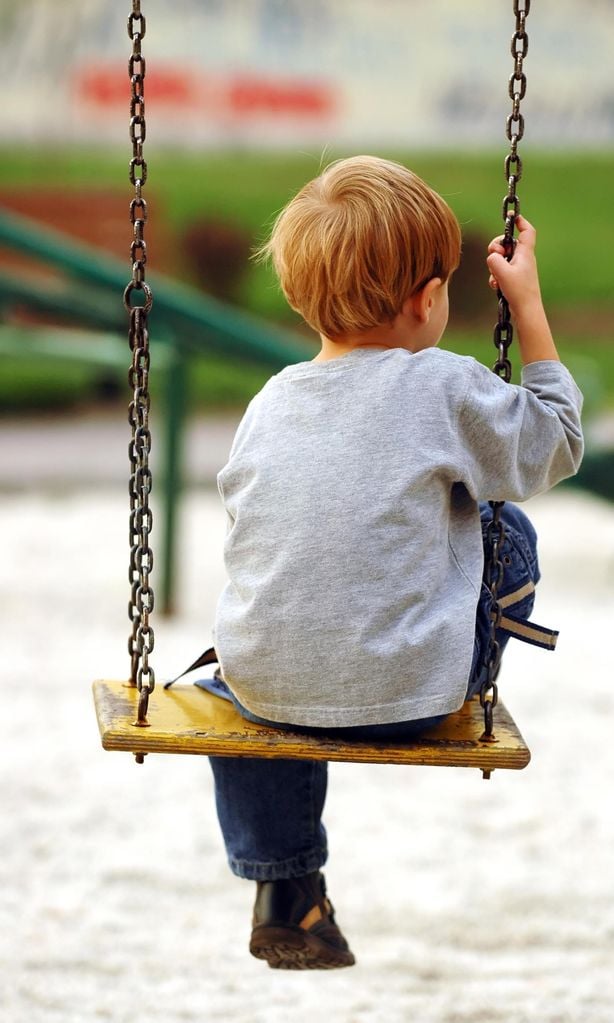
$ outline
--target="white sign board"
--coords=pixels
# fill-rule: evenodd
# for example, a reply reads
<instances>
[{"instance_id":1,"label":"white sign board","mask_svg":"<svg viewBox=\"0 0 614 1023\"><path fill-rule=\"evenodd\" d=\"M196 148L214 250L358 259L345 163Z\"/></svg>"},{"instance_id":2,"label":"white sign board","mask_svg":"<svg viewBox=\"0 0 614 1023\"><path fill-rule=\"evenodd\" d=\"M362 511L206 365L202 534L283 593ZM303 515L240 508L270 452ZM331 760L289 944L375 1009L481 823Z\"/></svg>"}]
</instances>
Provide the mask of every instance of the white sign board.
<instances>
[{"instance_id":1,"label":"white sign board","mask_svg":"<svg viewBox=\"0 0 614 1023\"><path fill-rule=\"evenodd\" d=\"M157 140L185 146L294 146L305 142L340 149L361 146L470 147L500 144L510 106L507 84L514 65L509 47L514 25L511 0L327 0L142 0L148 26L144 46L147 63L147 128ZM127 77L129 0L0 0L0 140L124 142L129 86ZM528 126L524 144L540 146L610 146L614 138L614 4L609 0L534 0L527 22L530 44L525 66L529 82L523 106Z\"/></svg>"}]
</instances>

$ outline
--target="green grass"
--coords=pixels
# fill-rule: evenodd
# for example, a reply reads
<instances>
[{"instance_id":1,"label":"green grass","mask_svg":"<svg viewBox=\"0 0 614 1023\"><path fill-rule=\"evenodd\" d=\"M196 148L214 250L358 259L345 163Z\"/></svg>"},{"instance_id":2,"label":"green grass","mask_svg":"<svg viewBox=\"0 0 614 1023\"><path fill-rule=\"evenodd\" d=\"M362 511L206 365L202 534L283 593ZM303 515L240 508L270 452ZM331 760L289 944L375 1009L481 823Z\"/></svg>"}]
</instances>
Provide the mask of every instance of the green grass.
<instances>
[{"instance_id":1,"label":"green grass","mask_svg":"<svg viewBox=\"0 0 614 1023\"><path fill-rule=\"evenodd\" d=\"M539 227L538 252L543 295L556 327L555 331L562 353L588 392L590 408L614 404L614 355L611 344L612 333L611 212L612 156L608 153L543 153L524 151L524 174L518 188L524 213ZM298 154L218 153L191 154L158 150L148 144L149 178L146 185L151 217L165 218L172 233L179 234L193 218L219 216L247 230L255 243L262 240L277 211L302 184L320 170L320 152ZM497 153L388 153L410 166L446 197L461 221L464 233L486 240L501 230L501 203L504 192L503 147ZM105 151L0 150L0 189L62 187L75 190L106 189L125 193L127 206L130 196L126 155ZM6 408L94 400L100 389L100 372L87 367L38 367L5 360L0 377L0 401ZM231 365L219 359L209 359L193 368L192 398L202 409L243 404L266 379L267 371ZM250 264L239 297L241 304L262 315L298 326L298 317L288 309L268 269ZM446 336L446 346L475 355L487 364L493 361L489 326L468 332L455 329ZM165 252L150 252L150 268L190 279L190 264L165 262ZM495 306L484 275L484 304L487 324Z\"/></svg>"},{"instance_id":2,"label":"green grass","mask_svg":"<svg viewBox=\"0 0 614 1023\"><path fill-rule=\"evenodd\" d=\"M43 364L39 361L20 359L3 356L1 361L0 380L0 409L5 413L14 413L20 411L49 410L66 408L88 400L96 400L99 395L98 379L92 368L85 365L69 364L45 359Z\"/></svg>"},{"instance_id":3,"label":"green grass","mask_svg":"<svg viewBox=\"0 0 614 1023\"><path fill-rule=\"evenodd\" d=\"M5 414L13 415L22 412L50 411L71 408L83 408L110 402L127 405L129 400L127 380L128 350L127 345L126 370L122 372L111 368L102 369L89 363L66 360L39 359L33 360L3 356L0 374L0 409ZM189 404L193 411L205 412L244 407L263 386L270 375L270 370L254 365L230 362L214 355L194 360L190 366L189 381ZM152 355L152 368L150 388L154 404L157 408L164 400L162 378L156 369L155 351Z\"/></svg>"},{"instance_id":4,"label":"green grass","mask_svg":"<svg viewBox=\"0 0 614 1023\"><path fill-rule=\"evenodd\" d=\"M539 229L539 262L545 302L565 306L611 303L612 282L610 261L606 258L610 247L612 223L609 207L612 177L611 153L540 153L529 150L523 154L524 172L518 187L523 211ZM255 242L262 240L277 211L306 180L319 172L321 154L188 153L155 150L151 145L148 154L149 174L146 189L151 201L151 213L166 217L178 232L194 217L215 215L248 229ZM464 230L489 239L501 230L501 201L506 190L502 151L489 153L397 153L387 154L408 164L444 195L461 220ZM0 150L0 187L63 187L82 190L106 188L125 192L128 201L130 194L126 158L117 152L69 150L57 152L34 150ZM282 311L284 305L266 270L253 266L244 294L252 307ZM164 254L151 253L152 269L158 268Z\"/></svg>"}]
</instances>

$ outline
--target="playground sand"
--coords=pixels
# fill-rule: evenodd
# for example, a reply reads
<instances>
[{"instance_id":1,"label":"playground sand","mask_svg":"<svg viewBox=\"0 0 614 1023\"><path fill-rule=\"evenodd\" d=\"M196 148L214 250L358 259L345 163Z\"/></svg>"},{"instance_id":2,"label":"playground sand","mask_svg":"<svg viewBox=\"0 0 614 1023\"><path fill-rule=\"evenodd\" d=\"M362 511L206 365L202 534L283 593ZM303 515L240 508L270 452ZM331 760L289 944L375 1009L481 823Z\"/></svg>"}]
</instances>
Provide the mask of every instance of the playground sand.
<instances>
[{"instance_id":1,"label":"playground sand","mask_svg":"<svg viewBox=\"0 0 614 1023\"><path fill-rule=\"evenodd\" d=\"M127 518L124 492L114 487L86 492L7 494L2 500L2 775L0 926L0 1017L7 1023L223 1023L310 1023L313 1019L352 1023L611 1023L614 1018L614 934L612 772L614 767L612 658L614 517L610 506L562 489L528 504L540 535L543 573L534 619L562 630L556 655L511 643L501 681L502 693L532 748L533 761L524 772L496 772L489 783L474 771L333 764L326 817L331 847L327 877L338 916L359 961L354 969L314 974L273 972L246 952L254 886L229 874L217 828L209 767L206 759L150 756L140 768L129 755L101 751L89 688L94 677L124 678L127 670ZM180 617L156 624L155 664L159 680L185 666L209 640L214 601L223 579L221 556L224 522L214 493L193 491L184 503Z\"/></svg>"}]
</instances>

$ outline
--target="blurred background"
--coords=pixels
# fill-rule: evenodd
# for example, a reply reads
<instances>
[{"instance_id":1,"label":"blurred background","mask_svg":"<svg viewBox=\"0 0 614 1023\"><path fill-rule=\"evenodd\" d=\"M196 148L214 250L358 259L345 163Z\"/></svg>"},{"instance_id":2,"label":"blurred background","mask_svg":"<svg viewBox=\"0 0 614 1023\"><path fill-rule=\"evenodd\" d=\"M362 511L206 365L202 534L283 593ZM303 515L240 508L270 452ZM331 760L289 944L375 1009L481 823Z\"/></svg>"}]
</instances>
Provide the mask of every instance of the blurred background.
<instances>
[{"instance_id":1,"label":"blurred background","mask_svg":"<svg viewBox=\"0 0 614 1023\"><path fill-rule=\"evenodd\" d=\"M448 199L463 225L463 261L451 284L452 315L444 344L492 364L495 303L486 283L483 252L501 226L509 78L514 66L509 47L514 24L509 5L485 0L417 2L402 0L231 0L147 0L146 60L147 273L156 297L151 318L154 413L166 422L159 456L169 520L181 482L212 482L241 409L276 368L315 351L312 333L286 305L269 269L250 261L252 247L262 241L277 212L300 185L336 156L366 151L390 156L411 166ZM37 442L37 426L29 420L0 466L5 486L58 475L62 445L71 447L70 473L84 483L104 470L72 445L74 417L97 418L94 436L126 400L123 288L130 276L128 81L126 3L102 0L0 0L0 406L4 420L61 413L52 455ZM614 354L612 343L611 185L614 138L614 86L609 68L614 36L611 0L543 0L530 11L524 137L520 145L524 173L518 187L523 212L538 226L542 289L561 352L584 390L590 451L578 483L612 497ZM205 416L213 446L187 440ZM170 582L165 582L165 604L170 607ZM120 472L102 459L108 476Z\"/></svg>"},{"instance_id":2,"label":"blurred background","mask_svg":"<svg viewBox=\"0 0 614 1023\"><path fill-rule=\"evenodd\" d=\"M485 787L474 772L336 765L327 809L333 852L327 877L360 965L342 977L274 977L246 953L252 888L230 879L215 821L208 765L203 758L147 757L145 768L101 750L89 688L94 676L125 678L128 672L128 343L122 294L131 277L130 181L128 0L0 0L0 507L4 789L0 831L0 1002L6 1023L141 1023L199 1020L272 1023L330 1017L346 1023L611 1023L614 1000L614 903L611 886L612 671L610 649L594 638L611 632L614 471L614 378L612 249L614 160L614 0L533 0L528 20L521 209L536 224L543 294L559 347L586 396L587 456L578 478L529 503L542 545L537 620L562 631L555 658L517 644L506 655L502 692L534 754L527 772L501 772ZM315 339L283 301L271 273L248 258L290 196L334 157L368 151L403 161L445 196L463 224L463 261L451 284L452 314L444 345L492 365L496 302L486 283L485 246L502 228L513 0L141 0L146 22L147 279L155 292L151 316L157 679L173 676L208 645L216 598L222 584L224 520L214 486L245 404L271 373L290 361L315 355Z\"/></svg>"},{"instance_id":3,"label":"blurred background","mask_svg":"<svg viewBox=\"0 0 614 1023\"><path fill-rule=\"evenodd\" d=\"M447 198L464 226L464 262L453 282L452 320L446 344L489 360L493 302L486 286L483 257L486 242L501 229L500 206L506 187L503 167L513 24L508 5L485 0L417 2L402 0L231 0L148 0L145 44L147 124L148 273L165 275L224 302L306 336L305 329L284 302L268 270L249 261L251 246L262 240L276 212L300 185L336 156L365 151L388 155L407 163ZM53 250L33 263L35 243L19 237L19 220L0 231L2 348L0 403L5 411L89 405L114 398L125 377L113 367L96 365L95 338L87 332L121 323L122 304L95 274L94 257L101 251L128 265L130 201L126 3L97 0L1 0L0 5L0 208L40 227L57 229L86 245L92 262L59 286L69 254ZM612 351L611 181L614 138L614 86L610 70L614 31L611 0L542 0L529 14L528 90L522 105L527 127L520 148L525 172L518 189L524 213L537 224L543 293L563 354L586 388L590 414L603 413L614 404L614 355ZM256 344L251 364L227 338L207 344L205 323L190 328L197 357L190 370L189 401L195 411L242 404L266 377ZM73 360L38 349L36 363L11 349L33 338L60 341L52 327L79 331ZM79 363L77 349L92 358Z\"/></svg>"}]
</instances>

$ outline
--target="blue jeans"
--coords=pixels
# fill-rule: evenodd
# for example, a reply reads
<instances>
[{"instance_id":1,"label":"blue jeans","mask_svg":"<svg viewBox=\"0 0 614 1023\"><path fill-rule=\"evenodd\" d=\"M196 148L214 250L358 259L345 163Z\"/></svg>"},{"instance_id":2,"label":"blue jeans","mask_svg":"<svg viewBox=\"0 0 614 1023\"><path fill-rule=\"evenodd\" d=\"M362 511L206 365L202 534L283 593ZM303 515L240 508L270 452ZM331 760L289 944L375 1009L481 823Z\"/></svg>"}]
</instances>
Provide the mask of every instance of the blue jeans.
<instances>
[{"instance_id":1,"label":"blue jeans","mask_svg":"<svg viewBox=\"0 0 614 1023\"><path fill-rule=\"evenodd\" d=\"M217 812L231 869L238 876L253 880L275 880L300 876L320 868L327 859L326 832L321 820L327 788L327 763L323 761L276 759L209 757L214 777ZM500 554L503 566L503 577L498 596L503 598L539 580L536 533L527 516L517 506L505 504L502 514L506 537ZM302 728L261 719L240 705L223 683L218 682L212 689L226 698L231 698L245 719L277 727L360 740L409 740L444 720L446 715L405 722L332 729ZM484 665L490 630L490 594L484 582L477 609L473 662L467 689L467 699L478 693L487 674ZM508 605L505 611L519 618L528 618L533 608L534 594L532 590L520 600ZM480 506L484 543L491 512L487 503ZM509 634L498 629L497 638L502 651L509 640Z\"/></svg>"}]
</instances>

